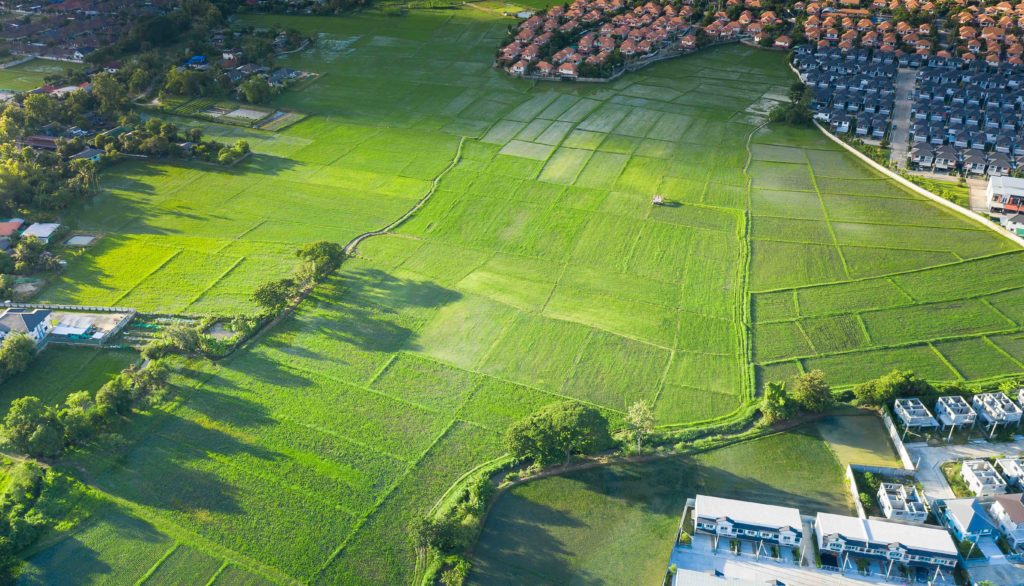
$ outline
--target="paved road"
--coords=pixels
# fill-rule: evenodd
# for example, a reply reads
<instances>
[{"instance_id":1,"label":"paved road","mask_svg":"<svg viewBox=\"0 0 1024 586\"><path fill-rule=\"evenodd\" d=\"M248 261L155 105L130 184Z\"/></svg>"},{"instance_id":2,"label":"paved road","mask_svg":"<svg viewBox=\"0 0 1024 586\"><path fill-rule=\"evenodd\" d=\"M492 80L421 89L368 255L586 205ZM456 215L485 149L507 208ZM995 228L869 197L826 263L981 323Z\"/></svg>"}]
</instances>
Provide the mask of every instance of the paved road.
<instances>
[{"instance_id":1,"label":"paved road","mask_svg":"<svg viewBox=\"0 0 1024 586\"><path fill-rule=\"evenodd\" d=\"M906 445L912 460L918 463L917 478L921 483L925 494L929 500L956 498L940 469L942 463L956 460L1019 455L1024 452L1024 440L1012 443L972 443L960 445L945 445L932 447L919 443Z\"/></svg>"},{"instance_id":2,"label":"paved road","mask_svg":"<svg viewBox=\"0 0 1024 586\"><path fill-rule=\"evenodd\" d=\"M890 136L891 151L890 160L900 167L905 167L910 148L909 133L912 127L910 113L915 83L916 71L908 68L898 69L895 86L895 104L893 114L893 129Z\"/></svg>"}]
</instances>

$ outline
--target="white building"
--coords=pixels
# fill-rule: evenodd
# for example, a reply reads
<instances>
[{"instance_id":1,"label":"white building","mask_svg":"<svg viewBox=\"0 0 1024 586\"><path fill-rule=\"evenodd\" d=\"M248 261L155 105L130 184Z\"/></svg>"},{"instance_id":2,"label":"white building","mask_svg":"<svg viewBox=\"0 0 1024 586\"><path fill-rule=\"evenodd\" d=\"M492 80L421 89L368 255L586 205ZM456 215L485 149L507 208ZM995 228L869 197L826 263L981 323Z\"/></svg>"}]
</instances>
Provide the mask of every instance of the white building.
<instances>
[{"instance_id":1,"label":"white building","mask_svg":"<svg viewBox=\"0 0 1024 586\"><path fill-rule=\"evenodd\" d=\"M1019 486L1024 478L1024 459L1018 458L1002 458L995 461L997 467L1008 484Z\"/></svg>"},{"instance_id":2,"label":"white building","mask_svg":"<svg viewBox=\"0 0 1024 586\"><path fill-rule=\"evenodd\" d=\"M799 547L803 538L802 523L799 511L793 508L701 495L697 495L694 511L695 532L713 535L716 549L720 538L740 539L757 542L759 553L763 547L774 545L790 547Z\"/></svg>"},{"instance_id":3,"label":"white building","mask_svg":"<svg viewBox=\"0 0 1024 586\"><path fill-rule=\"evenodd\" d=\"M56 231L60 228L60 224L54 223L35 223L30 226L22 233L22 237L34 236L45 244L48 244L50 239Z\"/></svg>"},{"instance_id":4,"label":"white building","mask_svg":"<svg viewBox=\"0 0 1024 586\"><path fill-rule=\"evenodd\" d=\"M927 519L928 511L921 499L916 487L895 483L881 483L877 496L883 512L886 518L906 521L923 522Z\"/></svg>"},{"instance_id":5,"label":"white building","mask_svg":"<svg viewBox=\"0 0 1024 586\"><path fill-rule=\"evenodd\" d=\"M994 434L998 426L1016 425L1020 422L1022 414L1021 408L1003 392L992 392L975 395L972 401L973 406L982 422L991 427L991 433Z\"/></svg>"},{"instance_id":6,"label":"white building","mask_svg":"<svg viewBox=\"0 0 1024 586\"><path fill-rule=\"evenodd\" d=\"M961 476L976 496L992 495L1005 493L1007 488L1007 482L987 460L967 460L962 463L961 470Z\"/></svg>"},{"instance_id":7,"label":"white building","mask_svg":"<svg viewBox=\"0 0 1024 586\"><path fill-rule=\"evenodd\" d=\"M895 401L894 412L906 427L938 427L938 423L920 399L916 398L902 398Z\"/></svg>"},{"instance_id":8,"label":"white building","mask_svg":"<svg viewBox=\"0 0 1024 586\"><path fill-rule=\"evenodd\" d=\"M949 579L949 574L957 564L958 553L950 534L944 529L918 525L859 518L818 512L815 522L815 530L823 565L837 568L841 571L856 570L856 558L882 563L886 576L895 576L897 563L927 569L932 580Z\"/></svg>"},{"instance_id":9,"label":"white building","mask_svg":"<svg viewBox=\"0 0 1024 586\"><path fill-rule=\"evenodd\" d=\"M1024 504L1021 493L996 496L990 509L992 517L998 525L1000 530L1013 547L1024 545Z\"/></svg>"},{"instance_id":10,"label":"white building","mask_svg":"<svg viewBox=\"0 0 1024 586\"><path fill-rule=\"evenodd\" d=\"M1015 213L1024 211L1024 179L1002 176L990 178L986 191L987 210L992 213Z\"/></svg>"},{"instance_id":11,"label":"white building","mask_svg":"<svg viewBox=\"0 0 1024 586\"><path fill-rule=\"evenodd\" d=\"M935 409L936 415L943 427L949 426L954 428L968 426L973 426L977 417L976 413L969 403L961 396L957 395L939 397L935 405Z\"/></svg>"},{"instance_id":12,"label":"white building","mask_svg":"<svg viewBox=\"0 0 1024 586\"><path fill-rule=\"evenodd\" d=\"M0 313L0 341L12 332L17 332L27 336L39 345L51 330L52 326L49 319L51 312L47 309L33 309L9 308Z\"/></svg>"}]
</instances>

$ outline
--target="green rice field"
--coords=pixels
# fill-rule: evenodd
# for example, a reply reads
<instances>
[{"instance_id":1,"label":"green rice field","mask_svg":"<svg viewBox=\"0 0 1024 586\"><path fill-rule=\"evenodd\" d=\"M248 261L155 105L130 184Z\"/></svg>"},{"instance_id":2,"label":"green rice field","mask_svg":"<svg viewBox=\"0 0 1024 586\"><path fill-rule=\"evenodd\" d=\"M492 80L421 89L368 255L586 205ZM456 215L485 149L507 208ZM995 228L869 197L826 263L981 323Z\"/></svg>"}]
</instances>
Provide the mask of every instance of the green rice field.
<instances>
[{"instance_id":1,"label":"green rice field","mask_svg":"<svg viewBox=\"0 0 1024 586\"><path fill-rule=\"evenodd\" d=\"M253 25L281 23L314 36L315 47L282 60L285 66L321 73L318 80L269 104L310 115L282 131L266 132L187 119L215 138L250 141L255 155L233 169L145 161L118 165L101 175L102 194L70 216L75 228L104 235L41 293L40 301L130 306L156 313L230 315L253 310L249 296L258 284L292 273L295 248L313 240L344 241L391 223L428 192L429 203L392 234L373 238L286 321L225 361L187 365L172 404L138 417L118 442L87 447L58 464L111 502L109 509L28 560L24 583L159 583L184 570L197 583L405 584L418 576L410 527L463 473L502 455L501 437L509 424L548 402L570 398L598 407L616 426L632 401L651 400L660 426L678 427L729 419L755 399L757 383L821 367L836 387L850 386L893 368L909 368L932 380L991 379L1019 372L1024 354L1020 253L1010 242L876 176L813 130L763 126L769 107L785 97L792 79L781 54L734 45L663 63L606 84L543 84L510 79L489 64L511 20L468 7L455 10L413 10L406 17L245 17ZM665 500L654 513L664 527L680 502ZM726 469L736 464L709 456L704 465ZM492 555L488 572L503 572Z\"/></svg>"},{"instance_id":2,"label":"green rice field","mask_svg":"<svg viewBox=\"0 0 1024 586\"><path fill-rule=\"evenodd\" d=\"M4 90L21 92L37 88L44 84L44 78L49 75L61 74L69 70L78 70L82 68L81 64L40 59L32 59L32 60L0 70L0 91Z\"/></svg>"}]
</instances>

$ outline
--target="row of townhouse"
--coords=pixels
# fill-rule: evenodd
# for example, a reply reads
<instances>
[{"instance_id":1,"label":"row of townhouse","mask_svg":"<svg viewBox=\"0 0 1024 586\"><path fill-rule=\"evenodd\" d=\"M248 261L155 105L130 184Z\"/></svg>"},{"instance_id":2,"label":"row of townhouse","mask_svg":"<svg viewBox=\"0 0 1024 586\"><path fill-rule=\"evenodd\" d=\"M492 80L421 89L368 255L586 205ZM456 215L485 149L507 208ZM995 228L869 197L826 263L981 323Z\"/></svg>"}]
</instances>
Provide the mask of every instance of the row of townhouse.
<instances>
[{"instance_id":1,"label":"row of townhouse","mask_svg":"<svg viewBox=\"0 0 1024 586\"><path fill-rule=\"evenodd\" d=\"M934 403L934 415L920 398L898 398L894 403L893 412L903 425L908 428L955 428L974 427L977 422L981 423L993 433L1001 426L1015 426L1020 424L1024 410L1020 409L1024 402L1024 389L1018 389L1013 400L1004 392L992 392L973 395L969 401L960 395L939 396Z\"/></svg>"},{"instance_id":2,"label":"row of townhouse","mask_svg":"<svg viewBox=\"0 0 1024 586\"><path fill-rule=\"evenodd\" d=\"M799 509L702 495L697 495L693 513L695 534L706 536L712 540L713 547L717 549L721 539L746 541L753 544L758 554L770 546L800 548L807 536L808 529L812 527L823 567L835 571L857 571L858 559L876 564L878 574L895 577L898 564L916 570L919 577L931 580L949 579L958 561L958 553L949 533L941 528L907 523L868 519L819 512L812 521L805 522Z\"/></svg>"},{"instance_id":3,"label":"row of townhouse","mask_svg":"<svg viewBox=\"0 0 1024 586\"><path fill-rule=\"evenodd\" d=\"M987 175L991 177L1007 176L1018 169L1024 168L1024 154L1012 155L995 151L986 151L979 148L960 148L952 144L942 144L938 145L927 142L915 142L909 157L912 167L916 169L944 173L960 172L973 175ZM912 137L916 137L921 130L916 127L912 132Z\"/></svg>"}]
</instances>

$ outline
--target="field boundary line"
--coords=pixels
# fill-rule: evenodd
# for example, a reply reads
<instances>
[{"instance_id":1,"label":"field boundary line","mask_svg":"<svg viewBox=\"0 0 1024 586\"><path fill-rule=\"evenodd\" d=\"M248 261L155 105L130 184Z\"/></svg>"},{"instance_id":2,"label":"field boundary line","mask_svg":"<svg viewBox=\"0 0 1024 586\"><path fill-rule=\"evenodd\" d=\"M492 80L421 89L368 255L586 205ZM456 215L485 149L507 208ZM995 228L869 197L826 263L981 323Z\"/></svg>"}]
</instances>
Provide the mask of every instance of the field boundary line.
<instances>
[{"instance_id":1,"label":"field boundary line","mask_svg":"<svg viewBox=\"0 0 1024 586\"><path fill-rule=\"evenodd\" d=\"M363 241L374 236L386 234L403 224L425 205L437 190L443 177L456 167L461 160L463 147L468 137L461 135L456 152L448 166L432 180L431 188L417 201L415 205L390 224L378 230L363 233L352 239L344 248L347 255L353 255Z\"/></svg>"},{"instance_id":2,"label":"field boundary line","mask_svg":"<svg viewBox=\"0 0 1024 586\"><path fill-rule=\"evenodd\" d=\"M753 315L754 293L751 289L751 273L753 253L753 215L752 210L753 178L749 171L754 158L752 142L755 135L769 124L768 119L749 132L745 140L746 160L741 170L745 180L745 205L741 215L743 222L737 227L743 231L740 237L743 244L741 249L743 258L741 264L735 272L740 279L740 307L733 308L733 320L740 335L743 358L746 363L746 375L743 381L745 388L741 390L747 401L752 400L757 396L756 369L753 338L754 334ZM742 409L742 405L736 409Z\"/></svg>"},{"instance_id":3,"label":"field boundary line","mask_svg":"<svg viewBox=\"0 0 1024 586\"><path fill-rule=\"evenodd\" d=\"M843 270L846 275L847 279L851 278L850 270L831 219L829 213L828 209L817 182L812 165L806 152L801 151L804 157L804 164L820 204L824 219L835 248L839 256Z\"/></svg>"},{"instance_id":4,"label":"field boundary line","mask_svg":"<svg viewBox=\"0 0 1024 586\"><path fill-rule=\"evenodd\" d=\"M144 584L174 552L178 550L182 543L175 541L165 553L135 582L136 586Z\"/></svg>"},{"instance_id":5,"label":"field boundary line","mask_svg":"<svg viewBox=\"0 0 1024 586\"><path fill-rule=\"evenodd\" d=\"M184 313L190 307L196 303L208 292L238 267L247 257L243 256L237 259L230 267L224 271L205 288L194 297L190 301L182 310Z\"/></svg>"},{"instance_id":6,"label":"field boundary line","mask_svg":"<svg viewBox=\"0 0 1024 586\"><path fill-rule=\"evenodd\" d=\"M214 573L207 582L205 586L211 586L215 583L218 578L230 565L229 561L224 560L221 565Z\"/></svg>"},{"instance_id":7,"label":"field boundary line","mask_svg":"<svg viewBox=\"0 0 1024 586\"><path fill-rule=\"evenodd\" d=\"M780 287L755 291L754 294L762 294L780 292L795 289L799 290L828 287L836 285L863 282L874 280L889 279L896 277L956 266L957 265L995 258L1001 256L1021 253L1017 250L1010 250L957 261L880 275L837 281L798 286ZM894 250L904 250L902 249L890 249Z\"/></svg>"},{"instance_id":8,"label":"field boundary line","mask_svg":"<svg viewBox=\"0 0 1024 586\"><path fill-rule=\"evenodd\" d=\"M827 137L868 165L871 168L881 173L906 188L964 216L978 223L999 235L1015 243L1020 247L1024 247L1024 238L996 226L979 214L971 210L963 208L915 184L881 165L846 143L828 131L818 122L814 120L814 125Z\"/></svg>"},{"instance_id":9,"label":"field boundary line","mask_svg":"<svg viewBox=\"0 0 1024 586\"><path fill-rule=\"evenodd\" d=\"M366 383L366 387L371 387L398 359L403 352L399 351L394 353L376 372L372 374L370 379Z\"/></svg>"},{"instance_id":10,"label":"field boundary line","mask_svg":"<svg viewBox=\"0 0 1024 586\"><path fill-rule=\"evenodd\" d=\"M140 286L151 277L162 269L185 250L178 247L173 254L172 254L151 271L144 276L130 288L125 291L111 302L110 305L116 305L123 299Z\"/></svg>"},{"instance_id":11,"label":"field boundary line","mask_svg":"<svg viewBox=\"0 0 1024 586\"><path fill-rule=\"evenodd\" d=\"M912 296L909 292L894 279L892 275L884 277L884 280L892 285L898 292L909 300L913 304L917 304L920 302Z\"/></svg>"},{"instance_id":12,"label":"field boundary line","mask_svg":"<svg viewBox=\"0 0 1024 586\"><path fill-rule=\"evenodd\" d=\"M257 223L236 236L227 241L220 247L215 250L213 254L219 254L226 248L232 244L237 242L242 238L266 223L269 220L266 218L262 218ZM242 193L240 192L224 201L222 205L227 203L231 199Z\"/></svg>"},{"instance_id":13,"label":"field boundary line","mask_svg":"<svg viewBox=\"0 0 1024 586\"><path fill-rule=\"evenodd\" d=\"M1020 323L1010 317L1004 312L992 304L990 300L987 297L992 294L988 294L979 298L980 302L998 314L1015 327L1021 327ZM1015 290L1020 288L1013 288L1009 291ZM1006 291L1001 291L993 294L996 294Z\"/></svg>"},{"instance_id":14,"label":"field boundary line","mask_svg":"<svg viewBox=\"0 0 1024 586\"><path fill-rule=\"evenodd\" d=\"M1000 353L1005 356L1024 370L1024 363L1016 358L1011 354L994 342L986 335L981 337L985 342Z\"/></svg>"},{"instance_id":15,"label":"field boundary line","mask_svg":"<svg viewBox=\"0 0 1024 586\"><path fill-rule=\"evenodd\" d=\"M950 362L948 358L939 351L932 342L928 342L927 345L938 357L940 361L956 375L957 379L963 381L967 380L963 373Z\"/></svg>"},{"instance_id":16,"label":"field boundary line","mask_svg":"<svg viewBox=\"0 0 1024 586\"><path fill-rule=\"evenodd\" d=\"M861 316L859 312L857 312L852 315L854 315L864 336L866 341L869 345L873 345L874 341L867 327L866 323Z\"/></svg>"}]
</instances>

